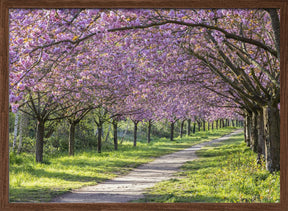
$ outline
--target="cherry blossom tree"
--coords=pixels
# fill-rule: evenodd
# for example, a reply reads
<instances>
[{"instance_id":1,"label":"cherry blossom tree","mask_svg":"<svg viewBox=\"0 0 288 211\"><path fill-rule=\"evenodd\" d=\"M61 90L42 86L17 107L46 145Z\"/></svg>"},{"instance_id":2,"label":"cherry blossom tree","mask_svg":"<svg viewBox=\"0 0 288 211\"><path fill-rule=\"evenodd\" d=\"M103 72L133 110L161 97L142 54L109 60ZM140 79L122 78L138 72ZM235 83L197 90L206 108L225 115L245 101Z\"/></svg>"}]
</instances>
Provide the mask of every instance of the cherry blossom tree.
<instances>
[{"instance_id":1,"label":"cherry blossom tree","mask_svg":"<svg viewBox=\"0 0 288 211\"><path fill-rule=\"evenodd\" d=\"M260 154L267 152L265 156L267 168L271 172L280 169L280 136L279 125L280 121L278 104L280 100L279 35L279 14L276 9L256 10L230 9L121 9L117 10L97 9L12 9L10 13L10 47L9 51L10 73L10 95L11 110L16 111L28 98L33 109L32 99L36 99L37 93L44 102L44 117L38 115L42 126L49 119L45 113L53 114L47 108L58 112L57 108L73 103L90 101L101 111L97 117L98 130L108 115L110 106L125 98L125 111L132 111L136 106L140 113L129 115L136 122L143 120L161 119L165 118L171 122L171 140L173 140L174 123L178 120L194 119L194 121L212 121L227 118L239 118L239 114L245 117L245 140L252 149ZM101 141L98 136L98 151L101 152ZM115 116L121 116L119 112L114 109Z\"/></svg>"}]
</instances>

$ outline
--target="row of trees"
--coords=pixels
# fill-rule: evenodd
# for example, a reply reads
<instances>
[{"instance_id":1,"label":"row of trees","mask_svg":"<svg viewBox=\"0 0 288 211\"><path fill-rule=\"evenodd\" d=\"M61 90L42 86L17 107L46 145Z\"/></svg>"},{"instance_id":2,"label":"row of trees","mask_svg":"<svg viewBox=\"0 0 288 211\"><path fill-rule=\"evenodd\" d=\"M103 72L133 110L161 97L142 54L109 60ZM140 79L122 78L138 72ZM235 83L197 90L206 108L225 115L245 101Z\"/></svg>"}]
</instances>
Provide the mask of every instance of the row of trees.
<instances>
[{"instance_id":1,"label":"row of trees","mask_svg":"<svg viewBox=\"0 0 288 211\"><path fill-rule=\"evenodd\" d=\"M252 10L212 9L214 10L173 9L169 10L159 9L146 10L140 9L107 10L103 9L78 9L36 10L16 9L10 11L10 95L11 109L23 111L37 119L36 158L37 162L42 162L43 138L46 124L66 117L71 125L70 139L73 139L73 128L90 111L95 113L95 122L101 135L102 126L106 119L113 119L115 128L119 119L128 115L137 127L137 123L144 119L149 122L167 119L172 125L179 119L191 119L196 116L209 121L224 118L245 119L245 140L252 149L265 157L267 168L271 173L280 169L279 103L280 99L279 36L279 13L276 9ZM97 142L101 143L101 136ZM98 145L98 152L102 150Z\"/></svg>"},{"instance_id":2,"label":"row of trees","mask_svg":"<svg viewBox=\"0 0 288 211\"><path fill-rule=\"evenodd\" d=\"M151 101L141 101L141 107L131 109L131 102L126 107L124 103L119 110L115 108L115 103L94 107L88 103L89 107L81 106L76 102L71 102L71 106L66 104L67 107L63 108L61 104L56 104L51 110L47 106L48 101L41 102L41 97L38 96L34 98L29 95L29 100L24 102L19 108L15 116L14 136L13 149L15 149L18 126L17 126L20 113L23 115L30 116L30 121L37 120L36 129L36 162L43 162L43 145L46 139L50 137L57 128L60 123L64 120L68 122L69 126L69 136L67 137L69 145L69 155L74 155L75 135L76 126L88 115L94 121L92 121L97 127L97 151L101 154L103 127L107 122L112 124L114 135L114 147L116 151L118 148L118 135L117 137L118 122L127 118L132 120L134 127L134 147L137 143L137 128L139 123L144 121L147 122L147 138L149 143L151 139L151 129L154 122L157 121L167 120L170 125L170 140L173 141L174 135L174 127L177 121L181 121L181 129L180 136L182 137L184 129L183 128L185 120L188 122L188 131L190 136L190 132L195 133L197 123L198 131L202 127L204 131L206 127L213 129L214 125L216 129L223 127L228 124L229 120L217 119L211 119L210 116L206 117L194 116L187 119L189 110L183 112L184 108L177 101L173 104L168 104L163 107L163 111L156 114L152 113ZM207 115L214 111L204 110L200 111ZM144 110L145 103L150 105L145 106L151 108L151 110ZM21 125L20 123L19 133L22 133ZM72 108L73 113L66 113ZM163 106L165 102L159 101ZM191 121L193 121L193 129L191 126ZM170 111L170 106L172 106L173 111ZM239 118L238 114L233 117ZM231 118L233 116L231 112L230 114ZM135 106L139 105L137 102ZM227 113L224 114L226 118Z\"/></svg>"},{"instance_id":3,"label":"row of trees","mask_svg":"<svg viewBox=\"0 0 288 211\"><path fill-rule=\"evenodd\" d=\"M198 118L195 118L193 123L190 119L182 119L172 123L166 120L158 121L157 122L144 120L139 122L132 121L127 115L127 119L118 120L115 125L115 119L107 119L103 124L100 133L97 125L94 120L95 116L91 111L78 123L73 128L67 119L59 121L53 125L46 125L44 135L44 151L49 154L54 152L63 151L68 151L69 156L73 156L75 149L85 150L98 148L100 153L104 145L104 150L112 150L112 145L114 150L118 150L119 143L122 144L123 140L131 140L135 148L139 137L142 142L144 138L149 144L153 139L150 137L163 137L170 138L171 141L174 141L174 137L178 136L180 138L193 135L198 131L209 131L229 126L236 127L243 126L242 121L235 120L221 119L209 122ZM10 113L10 120L11 124L10 128L11 138L11 150L16 153L26 152L30 153L35 151L35 147L34 142L37 131L35 128L37 121L25 113L19 111L15 114Z\"/></svg>"}]
</instances>

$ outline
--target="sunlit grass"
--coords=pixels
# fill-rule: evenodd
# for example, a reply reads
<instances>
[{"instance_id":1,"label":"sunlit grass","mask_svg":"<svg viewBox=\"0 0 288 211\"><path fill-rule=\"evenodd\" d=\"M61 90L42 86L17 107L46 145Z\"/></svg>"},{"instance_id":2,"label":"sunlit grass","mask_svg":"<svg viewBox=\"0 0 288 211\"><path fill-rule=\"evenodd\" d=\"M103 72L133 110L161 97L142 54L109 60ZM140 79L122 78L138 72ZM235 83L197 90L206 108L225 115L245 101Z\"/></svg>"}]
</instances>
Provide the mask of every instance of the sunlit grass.
<instances>
[{"instance_id":1,"label":"sunlit grass","mask_svg":"<svg viewBox=\"0 0 288 211\"><path fill-rule=\"evenodd\" d=\"M250 150L245 144L243 140L243 134L231 136L230 139L203 149L197 152L200 159L188 162L183 166L183 172L178 174L176 178L158 184L147 192L146 198L137 202L216 202L227 203L250 202L256 203L261 202L271 203L280 201L280 173L278 172L271 174L266 170L263 162L261 166L255 162L257 155Z\"/></svg>"},{"instance_id":2,"label":"sunlit grass","mask_svg":"<svg viewBox=\"0 0 288 211\"><path fill-rule=\"evenodd\" d=\"M163 138L158 139L154 138L150 144L147 144L145 140L139 140L136 148L132 146L131 141L124 141L119 147L119 151L114 151L112 146L100 154L93 150L85 151L84 150L76 152L74 158L65 154L49 155L45 154L44 159L44 163L40 164L36 163L33 154L24 153L20 155L10 154L10 165L9 186L10 184L9 194L11 202L32 202L49 201L54 197L70 190L90 185L94 185L105 180L110 179L119 175L127 174L132 169L144 163L151 161L156 157L183 149L195 144L217 138L231 132L234 128L225 128L217 131L199 132L190 137L176 138L172 143L169 139Z\"/></svg>"}]
</instances>

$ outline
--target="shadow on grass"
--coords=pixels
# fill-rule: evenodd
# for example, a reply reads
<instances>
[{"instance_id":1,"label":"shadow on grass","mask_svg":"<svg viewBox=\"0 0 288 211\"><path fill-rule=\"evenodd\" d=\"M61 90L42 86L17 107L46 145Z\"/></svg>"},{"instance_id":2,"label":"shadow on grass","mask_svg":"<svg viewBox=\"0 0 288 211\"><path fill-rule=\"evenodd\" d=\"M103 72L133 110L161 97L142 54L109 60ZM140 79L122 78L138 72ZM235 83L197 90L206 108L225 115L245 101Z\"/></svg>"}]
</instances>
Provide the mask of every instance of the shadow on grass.
<instances>
[{"instance_id":1,"label":"shadow on grass","mask_svg":"<svg viewBox=\"0 0 288 211\"><path fill-rule=\"evenodd\" d=\"M61 172L50 172L43 169L34 169L26 172L32 176L37 176L43 178L56 178L68 181L79 181L83 182L96 181L102 181L106 179L105 177L88 176L78 175ZM17 171L21 171L20 167L15 167L17 168ZM16 170L14 169L11 171Z\"/></svg>"},{"instance_id":2,"label":"shadow on grass","mask_svg":"<svg viewBox=\"0 0 288 211\"><path fill-rule=\"evenodd\" d=\"M15 187L11 190L10 191L9 202L13 203L16 202L49 202L51 199L52 198L60 195L70 190L68 189L56 189L46 188L35 186L31 187ZM25 194L25 199L23 199L23 197Z\"/></svg>"},{"instance_id":3,"label":"shadow on grass","mask_svg":"<svg viewBox=\"0 0 288 211\"><path fill-rule=\"evenodd\" d=\"M147 203L156 203L160 202L169 203L213 203L226 202L227 199L222 197L212 196L203 195L199 194L195 194L195 195L190 197L178 195L172 194L174 193L171 193L167 194L158 195L154 194L144 194L145 196L145 198L133 201L130 202ZM230 200L232 200L233 201L234 200L230 198ZM237 200L237 198L233 199L236 200Z\"/></svg>"},{"instance_id":4,"label":"shadow on grass","mask_svg":"<svg viewBox=\"0 0 288 211\"><path fill-rule=\"evenodd\" d=\"M32 176L48 178L58 178L72 183L73 182L101 182L111 176L112 173L116 174L115 172L125 173L129 170L138 166L144 162L141 158L153 157L154 158L165 154L174 152L183 149L200 142L201 138L206 138L207 135L212 139L223 135L223 132L211 133L207 134L202 134L200 133L190 137L184 137L181 139L176 138L173 142L167 139L158 140L149 144L142 146L140 144L135 148L129 145L119 145L119 151L112 154L109 152L104 152L100 154L94 151L83 152L74 157L75 158L61 155L48 159L46 163L38 165L34 162L32 156L30 161L17 157L10 159L14 165L10 165L10 173L26 173ZM70 190L69 188L64 188L59 186L56 188L46 188L42 186L20 186L22 185L10 188L10 200L16 202L22 201L19 198L25 198L25 202L49 201L51 198ZM100 174L96 176L89 176L76 174L63 172L63 171L73 169L74 172L81 171L92 171ZM54 172L48 170L53 169L55 167L61 171ZM97 160L98 156L104 158L103 160ZM157 146L158 143L161 146Z\"/></svg>"}]
</instances>

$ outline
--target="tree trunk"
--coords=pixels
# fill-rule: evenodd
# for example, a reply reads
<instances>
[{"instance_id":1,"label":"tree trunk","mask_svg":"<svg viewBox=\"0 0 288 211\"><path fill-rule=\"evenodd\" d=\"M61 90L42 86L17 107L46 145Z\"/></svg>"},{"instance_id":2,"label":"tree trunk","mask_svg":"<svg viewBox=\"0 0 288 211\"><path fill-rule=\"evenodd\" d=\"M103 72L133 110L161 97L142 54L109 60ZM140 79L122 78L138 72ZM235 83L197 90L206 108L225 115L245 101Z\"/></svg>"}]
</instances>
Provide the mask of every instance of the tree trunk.
<instances>
[{"instance_id":1,"label":"tree trunk","mask_svg":"<svg viewBox=\"0 0 288 211\"><path fill-rule=\"evenodd\" d=\"M265 144L264 129L263 114L263 110L259 110L258 113L257 118L258 116L257 121L258 138L258 146L257 150L258 154L257 163L261 163L261 155L263 155L265 159Z\"/></svg>"},{"instance_id":2,"label":"tree trunk","mask_svg":"<svg viewBox=\"0 0 288 211\"><path fill-rule=\"evenodd\" d=\"M192 131L194 135L196 131L196 122L194 122L193 125L193 131Z\"/></svg>"},{"instance_id":3,"label":"tree trunk","mask_svg":"<svg viewBox=\"0 0 288 211\"><path fill-rule=\"evenodd\" d=\"M277 107L277 105L271 106L273 105L269 105L264 107L263 108L263 114L264 130L265 140L266 168L269 172L272 172L280 170L280 118L279 111Z\"/></svg>"},{"instance_id":4,"label":"tree trunk","mask_svg":"<svg viewBox=\"0 0 288 211\"><path fill-rule=\"evenodd\" d=\"M251 143L250 148L255 152L257 152L258 146L258 129L257 125L258 113L256 112L252 112L251 125Z\"/></svg>"},{"instance_id":5,"label":"tree trunk","mask_svg":"<svg viewBox=\"0 0 288 211\"><path fill-rule=\"evenodd\" d=\"M148 122L147 135L147 142L150 143L151 139L151 134L152 120L149 120Z\"/></svg>"},{"instance_id":6,"label":"tree trunk","mask_svg":"<svg viewBox=\"0 0 288 211\"><path fill-rule=\"evenodd\" d=\"M43 120L38 120L37 125L36 142L36 162L39 163L43 162L43 147L45 127L45 121Z\"/></svg>"},{"instance_id":7,"label":"tree trunk","mask_svg":"<svg viewBox=\"0 0 288 211\"><path fill-rule=\"evenodd\" d=\"M201 129L201 122L199 121L197 121L198 127L198 131L202 130Z\"/></svg>"},{"instance_id":8,"label":"tree trunk","mask_svg":"<svg viewBox=\"0 0 288 211\"><path fill-rule=\"evenodd\" d=\"M244 129L243 127L244 131L244 140L247 146L247 144L248 139L247 134L248 134L246 125L247 123L246 119L246 115L245 113L244 124Z\"/></svg>"},{"instance_id":9,"label":"tree trunk","mask_svg":"<svg viewBox=\"0 0 288 211\"><path fill-rule=\"evenodd\" d=\"M16 113L14 125L14 137L13 141L12 150L14 152L16 148L17 139L18 133L19 118L20 114L18 113L20 113L19 109Z\"/></svg>"},{"instance_id":10,"label":"tree trunk","mask_svg":"<svg viewBox=\"0 0 288 211\"><path fill-rule=\"evenodd\" d=\"M101 137L102 135L102 141L104 138L104 130L105 126L104 128L102 123L102 132Z\"/></svg>"},{"instance_id":11,"label":"tree trunk","mask_svg":"<svg viewBox=\"0 0 288 211\"><path fill-rule=\"evenodd\" d=\"M102 145L102 134L103 128L102 130L103 123L102 122L98 122L100 123L97 125L98 129L97 127L98 131L98 136L97 147L98 153L101 153Z\"/></svg>"},{"instance_id":12,"label":"tree trunk","mask_svg":"<svg viewBox=\"0 0 288 211\"><path fill-rule=\"evenodd\" d=\"M213 131L214 129L214 121L212 121L211 128Z\"/></svg>"},{"instance_id":13,"label":"tree trunk","mask_svg":"<svg viewBox=\"0 0 288 211\"><path fill-rule=\"evenodd\" d=\"M184 128L184 124L185 120L182 120L180 128L180 138L184 137L183 136L184 130L183 132Z\"/></svg>"},{"instance_id":14,"label":"tree trunk","mask_svg":"<svg viewBox=\"0 0 288 211\"><path fill-rule=\"evenodd\" d=\"M98 128L97 123L96 126L95 124L93 128L94 132L94 133L95 138L98 134Z\"/></svg>"},{"instance_id":15,"label":"tree trunk","mask_svg":"<svg viewBox=\"0 0 288 211\"><path fill-rule=\"evenodd\" d=\"M19 141L18 145L17 154L20 154L22 150L23 136L23 129L26 118L25 119L25 115L26 114L22 113L20 121L19 132Z\"/></svg>"},{"instance_id":16,"label":"tree trunk","mask_svg":"<svg viewBox=\"0 0 288 211\"><path fill-rule=\"evenodd\" d=\"M188 119L187 122L188 123L187 128L187 136L190 136L191 128L191 119Z\"/></svg>"},{"instance_id":17,"label":"tree trunk","mask_svg":"<svg viewBox=\"0 0 288 211\"><path fill-rule=\"evenodd\" d=\"M69 156L74 156L74 152L75 140L75 128L76 124L75 122L71 122L70 124L69 135Z\"/></svg>"},{"instance_id":18,"label":"tree trunk","mask_svg":"<svg viewBox=\"0 0 288 211\"><path fill-rule=\"evenodd\" d=\"M118 121L117 120L113 120L112 122L113 126L113 136L114 146L114 150L118 150L118 139L117 135L118 125Z\"/></svg>"},{"instance_id":19,"label":"tree trunk","mask_svg":"<svg viewBox=\"0 0 288 211\"><path fill-rule=\"evenodd\" d=\"M218 131L218 118L216 121L216 128Z\"/></svg>"},{"instance_id":20,"label":"tree trunk","mask_svg":"<svg viewBox=\"0 0 288 211\"><path fill-rule=\"evenodd\" d=\"M268 12L271 18L272 26L274 34L275 40L275 45L277 52L277 56L279 59L280 55L280 22L279 17L277 11L278 10L274 8L270 8L265 10L269 11Z\"/></svg>"},{"instance_id":21,"label":"tree trunk","mask_svg":"<svg viewBox=\"0 0 288 211\"><path fill-rule=\"evenodd\" d=\"M248 147L250 147L251 143L251 115L250 113L246 113L245 118L245 133L244 138L245 136L245 141Z\"/></svg>"},{"instance_id":22,"label":"tree trunk","mask_svg":"<svg viewBox=\"0 0 288 211\"><path fill-rule=\"evenodd\" d=\"M203 120L203 131L205 131L205 124L206 124L205 120Z\"/></svg>"},{"instance_id":23,"label":"tree trunk","mask_svg":"<svg viewBox=\"0 0 288 211\"><path fill-rule=\"evenodd\" d=\"M210 129L210 122L209 121L207 122L208 126L208 132Z\"/></svg>"},{"instance_id":24,"label":"tree trunk","mask_svg":"<svg viewBox=\"0 0 288 211\"><path fill-rule=\"evenodd\" d=\"M171 122L171 129L170 136L170 140L173 141L174 137L174 126L175 122Z\"/></svg>"},{"instance_id":25,"label":"tree trunk","mask_svg":"<svg viewBox=\"0 0 288 211\"><path fill-rule=\"evenodd\" d=\"M135 122L134 120L134 139L133 146L136 147L137 141L137 132L138 126L137 128L138 122Z\"/></svg>"}]
</instances>

